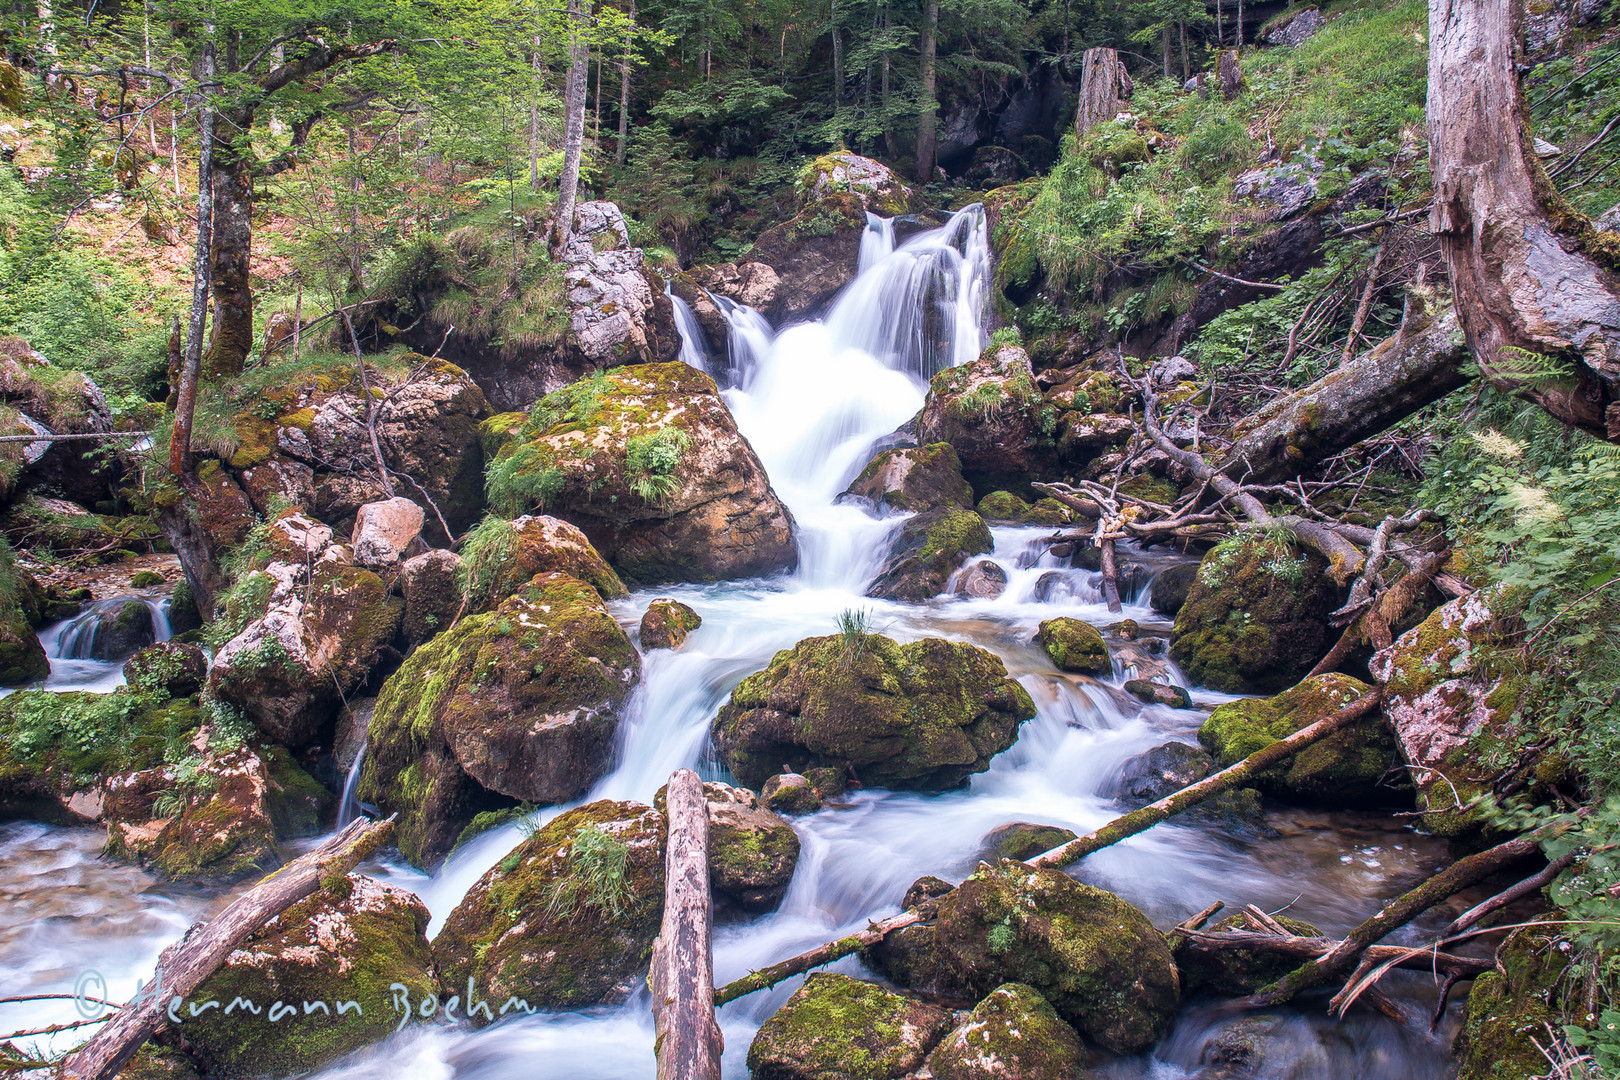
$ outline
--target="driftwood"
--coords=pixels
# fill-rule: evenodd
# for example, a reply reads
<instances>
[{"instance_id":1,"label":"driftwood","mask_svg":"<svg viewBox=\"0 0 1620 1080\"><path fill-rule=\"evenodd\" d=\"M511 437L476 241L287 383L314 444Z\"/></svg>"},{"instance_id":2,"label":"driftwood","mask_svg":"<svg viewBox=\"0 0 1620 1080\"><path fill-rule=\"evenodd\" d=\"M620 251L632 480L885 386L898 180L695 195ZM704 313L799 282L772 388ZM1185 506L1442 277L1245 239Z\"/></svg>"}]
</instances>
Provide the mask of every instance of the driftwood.
<instances>
[{"instance_id":1,"label":"driftwood","mask_svg":"<svg viewBox=\"0 0 1620 1080\"><path fill-rule=\"evenodd\" d=\"M1307 937L1290 934L1263 933L1250 930L1233 931L1178 930L1184 939L1183 947L1202 954L1234 950L1263 951L1304 961L1312 960L1331 952L1343 944L1342 940L1324 937ZM1399 946L1375 945L1365 949L1365 955L1376 963L1396 961L1395 966L1414 970L1437 971L1446 976L1455 973L1464 978L1471 978L1495 969L1494 959L1465 957L1430 949L1417 950Z\"/></svg>"},{"instance_id":2,"label":"driftwood","mask_svg":"<svg viewBox=\"0 0 1620 1080\"><path fill-rule=\"evenodd\" d=\"M326 879L345 874L375 851L393 834L394 817L381 821L356 820L316 848L275 871L238 898L210 922L196 924L160 954L154 980L121 1009L99 1033L65 1061L59 1080L110 1080L163 1023L170 1010L200 986L248 936L278 914L317 891Z\"/></svg>"},{"instance_id":3,"label":"driftwood","mask_svg":"<svg viewBox=\"0 0 1620 1080\"><path fill-rule=\"evenodd\" d=\"M667 791L668 841L666 851L666 890L661 931L654 943L649 977L656 1036L657 1080L720 1080L723 1039L715 1018L711 941L712 912L708 865L708 812L701 780L691 769L680 769L671 776Z\"/></svg>"},{"instance_id":4,"label":"driftwood","mask_svg":"<svg viewBox=\"0 0 1620 1080\"><path fill-rule=\"evenodd\" d=\"M1525 896L1538 891L1550 884L1565 869L1572 865L1575 859L1575 853L1571 852L1553 861L1540 872L1521 881L1500 893L1482 902L1461 915L1446 928L1442 936L1450 937L1471 928L1486 916Z\"/></svg>"}]
</instances>

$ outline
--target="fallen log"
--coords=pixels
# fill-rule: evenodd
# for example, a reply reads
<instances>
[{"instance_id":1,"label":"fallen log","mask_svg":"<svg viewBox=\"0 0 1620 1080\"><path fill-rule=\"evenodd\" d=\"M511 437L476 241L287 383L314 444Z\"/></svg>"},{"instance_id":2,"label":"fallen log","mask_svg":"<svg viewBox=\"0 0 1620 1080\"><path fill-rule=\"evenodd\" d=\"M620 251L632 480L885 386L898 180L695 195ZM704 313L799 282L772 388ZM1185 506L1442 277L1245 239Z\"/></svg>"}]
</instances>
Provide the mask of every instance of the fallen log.
<instances>
[{"instance_id":1,"label":"fallen log","mask_svg":"<svg viewBox=\"0 0 1620 1080\"><path fill-rule=\"evenodd\" d=\"M1572 865L1576 856L1574 852L1570 852L1551 862L1542 871L1523 880L1500 893L1484 901L1457 918L1443 931L1442 936L1448 937L1462 932L1472 927L1487 915L1547 886L1565 869Z\"/></svg>"},{"instance_id":2,"label":"fallen log","mask_svg":"<svg viewBox=\"0 0 1620 1080\"><path fill-rule=\"evenodd\" d=\"M1149 805L1118 818L1096 830L1029 860L1032 865L1040 867L1061 867L1069 865L1103 848L1148 829L1219 793L1244 785L1266 769L1292 757L1301 750L1333 734L1376 708L1381 700L1381 690L1374 689L1336 712L1220 771Z\"/></svg>"},{"instance_id":3,"label":"fallen log","mask_svg":"<svg viewBox=\"0 0 1620 1080\"><path fill-rule=\"evenodd\" d=\"M671 776L666 795L668 838L666 848L666 889L661 930L653 945L649 977L655 1026L655 1050L658 1080L719 1080L723 1039L715 1018L711 941L712 913L708 861L708 812L701 780L691 769L680 769Z\"/></svg>"},{"instance_id":4,"label":"fallen log","mask_svg":"<svg viewBox=\"0 0 1620 1080\"><path fill-rule=\"evenodd\" d=\"M828 964L879 942L890 932L925 921L932 913L933 905L924 905L920 908L905 911L882 921L870 923L867 928L765 968L757 970L716 990L714 996L716 1006L721 1006L746 995L768 988L796 975Z\"/></svg>"},{"instance_id":5,"label":"fallen log","mask_svg":"<svg viewBox=\"0 0 1620 1080\"><path fill-rule=\"evenodd\" d=\"M1238 930L1230 931L1208 931L1178 927L1176 932L1184 939L1183 948L1206 954L1238 950L1262 951L1303 960L1313 960L1331 952L1343 944L1341 939ZM1461 978L1471 978L1495 969L1495 961L1489 958L1470 958L1430 949L1416 950L1407 947L1374 945L1365 949L1365 955L1377 964L1395 960L1395 966L1416 970L1437 971L1448 976L1454 974Z\"/></svg>"},{"instance_id":6,"label":"fallen log","mask_svg":"<svg viewBox=\"0 0 1620 1080\"><path fill-rule=\"evenodd\" d=\"M59 1080L111 1080L185 998L203 983L248 936L278 914L317 891L324 881L347 874L353 867L376 851L393 833L395 817L380 821L357 820L312 850L275 871L243 894L210 922L194 924L180 940L167 947L160 955L153 980L114 1016L107 1026L63 1063Z\"/></svg>"}]
</instances>

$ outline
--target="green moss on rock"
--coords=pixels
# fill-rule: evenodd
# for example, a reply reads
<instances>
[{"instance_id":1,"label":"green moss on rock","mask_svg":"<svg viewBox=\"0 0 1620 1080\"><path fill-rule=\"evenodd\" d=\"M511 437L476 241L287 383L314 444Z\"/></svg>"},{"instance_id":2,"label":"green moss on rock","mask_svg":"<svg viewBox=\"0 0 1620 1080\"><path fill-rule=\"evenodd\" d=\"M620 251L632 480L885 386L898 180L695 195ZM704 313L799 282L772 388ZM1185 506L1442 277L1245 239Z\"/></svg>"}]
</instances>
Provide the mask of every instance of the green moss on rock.
<instances>
[{"instance_id":1,"label":"green moss on rock","mask_svg":"<svg viewBox=\"0 0 1620 1080\"><path fill-rule=\"evenodd\" d=\"M1201 952L1183 947L1176 951L1176 961L1182 977L1183 992L1189 994L1203 990L1225 997L1237 997L1249 994L1280 979L1300 965L1298 959L1265 950L1235 949ZM1308 937L1320 937L1320 931L1313 925L1279 915L1276 920L1294 935ZM1241 915L1234 915L1206 929L1217 932L1248 930L1249 926Z\"/></svg>"},{"instance_id":2,"label":"green moss on rock","mask_svg":"<svg viewBox=\"0 0 1620 1080\"><path fill-rule=\"evenodd\" d=\"M1110 655L1102 634L1098 629L1080 620L1065 617L1041 622L1035 640L1060 670L1090 674L1106 674L1112 670Z\"/></svg>"},{"instance_id":3,"label":"green moss on rock","mask_svg":"<svg viewBox=\"0 0 1620 1080\"><path fill-rule=\"evenodd\" d=\"M643 649L679 647L690 633L701 626L702 620L695 611L686 605L672 599L659 599L652 601L640 622L639 631L640 641Z\"/></svg>"},{"instance_id":4,"label":"green moss on rock","mask_svg":"<svg viewBox=\"0 0 1620 1080\"><path fill-rule=\"evenodd\" d=\"M842 975L817 972L762 1026L749 1047L747 1063L754 1080L896 1080L916 1070L950 1027L950 1012L905 997L874 984Z\"/></svg>"},{"instance_id":5,"label":"green moss on rock","mask_svg":"<svg viewBox=\"0 0 1620 1080\"><path fill-rule=\"evenodd\" d=\"M846 494L858 496L899 511L921 512L950 508L973 509L973 490L962 476L960 459L950 443L938 442L926 446L886 450L873 458L847 490Z\"/></svg>"},{"instance_id":6,"label":"green moss on rock","mask_svg":"<svg viewBox=\"0 0 1620 1080\"><path fill-rule=\"evenodd\" d=\"M994 865L1005 859L1023 861L1058 847L1077 838L1077 834L1066 828L1022 822L1016 822L995 828L983 838L979 859Z\"/></svg>"},{"instance_id":7,"label":"green moss on rock","mask_svg":"<svg viewBox=\"0 0 1620 1080\"><path fill-rule=\"evenodd\" d=\"M900 529L891 545L888 561L868 591L869 596L900 601L921 602L940 594L952 574L972 555L992 551L994 542L985 521L971 510L949 509L919 514L907 520Z\"/></svg>"},{"instance_id":8,"label":"green moss on rock","mask_svg":"<svg viewBox=\"0 0 1620 1080\"><path fill-rule=\"evenodd\" d=\"M1556 927L1535 925L1514 931L1497 951L1498 969L1476 978L1468 997L1465 1023L1453 1049L1459 1062L1457 1080L1517 1080L1546 1074L1549 1064L1535 1043L1547 1044L1549 1024L1555 1030L1570 1022L1587 1028L1592 1022L1578 1001L1565 1001L1561 986L1574 953Z\"/></svg>"},{"instance_id":9,"label":"green moss on rock","mask_svg":"<svg viewBox=\"0 0 1620 1080\"><path fill-rule=\"evenodd\" d=\"M989 1080L998 1076L1015 1080L1075 1080L1090 1057L1073 1028L1059 1018L1051 1005L1033 988L1016 982L997 987L973 1008L964 1021L945 1036L929 1057L928 1066L936 1080Z\"/></svg>"}]
</instances>

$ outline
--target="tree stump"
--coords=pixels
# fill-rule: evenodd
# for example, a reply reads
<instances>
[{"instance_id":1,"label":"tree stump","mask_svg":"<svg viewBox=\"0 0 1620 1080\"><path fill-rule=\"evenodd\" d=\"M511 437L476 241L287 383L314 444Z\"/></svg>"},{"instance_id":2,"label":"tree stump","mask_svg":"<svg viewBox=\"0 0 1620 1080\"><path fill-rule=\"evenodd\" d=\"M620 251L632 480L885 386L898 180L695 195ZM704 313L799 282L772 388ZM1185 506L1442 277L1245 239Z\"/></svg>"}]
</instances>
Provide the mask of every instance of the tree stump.
<instances>
[{"instance_id":1,"label":"tree stump","mask_svg":"<svg viewBox=\"0 0 1620 1080\"><path fill-rule=\"evenodd\" d=\"M1076 121L1077 136L1082 136L1098 124L1113 120L1124 108L1124 102L1131 96L1133 84L1115 49L1098 47L1086 50L1083 57L1082 78Z\"/></svg>"}]
</instances>

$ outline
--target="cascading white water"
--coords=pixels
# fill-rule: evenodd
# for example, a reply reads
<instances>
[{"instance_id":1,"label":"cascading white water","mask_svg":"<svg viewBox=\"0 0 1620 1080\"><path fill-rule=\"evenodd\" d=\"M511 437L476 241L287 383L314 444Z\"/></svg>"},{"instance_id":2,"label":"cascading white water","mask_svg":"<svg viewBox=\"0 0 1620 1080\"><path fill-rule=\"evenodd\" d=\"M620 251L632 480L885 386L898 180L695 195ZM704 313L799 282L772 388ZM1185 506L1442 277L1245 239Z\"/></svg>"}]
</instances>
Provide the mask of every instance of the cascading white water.
<instances>
[{"instance_id":1,"label":"cascading white water","mask_svg":"<svg viewBox=\"0 0 1620 1080\"><path fill-rule=\"evenodd\" d=\"M123 684L122 666L127 656L127 648L119 655L109 655L106 650L117 613L127 602L144 604L149 625L131 639L144 644L170 640L169 599L146 596L103 599L77 616L42 628L37 634L50 661L51 671L43 685L46 690L81 690L106 693Z\"/></svg>"},{"instance_id":2,"label":"cascading white water","mask_svg":"<svg viewBox=\"0 0 1620 1080\"><path fill-rule=\"evenodd\" d=\"M886 218L867 212L866 216L867 226L862 235L858 257L857 274L862 273L892 253L894 246L894 223L892 218Z\"/></svg>"},{"instance_id":3,"label":"cascading white water","mask_svg":"<svg viewBox=\"0 0 1620 1080\"><path fill-rule=\"evenodd\" d=\"M358 817L361 809L355 794L367 751L367 744L363 738L354 760L346 774L340 800L335 828L340 831Z\"/></svg>"},{"instance_id":4,"label":"cascading white water","mask_svg":"<svg viewBox=\"0 0 1620 1080\"><path fill-rule=\"evenodd\" d=\"M665 283L665 294L671 300L677 327L682 344L678 360L706 372L710 371L704 336L695 314L689 304L679 296L673 293L671 283Z\"/></svg>"},{"instance_id":5,"label":"cascading white water","mask_svg":"<svg viewBox=\"0 0 1620 1080\"><path fill-rule=\"evenodd\" d=\"M724 385L735 385L747 381L758 366L770 352L776 334L767 319L757 310L717 294L709 293L710 298L728 320L728 376Z\"/></svg>"}]
</instances>

